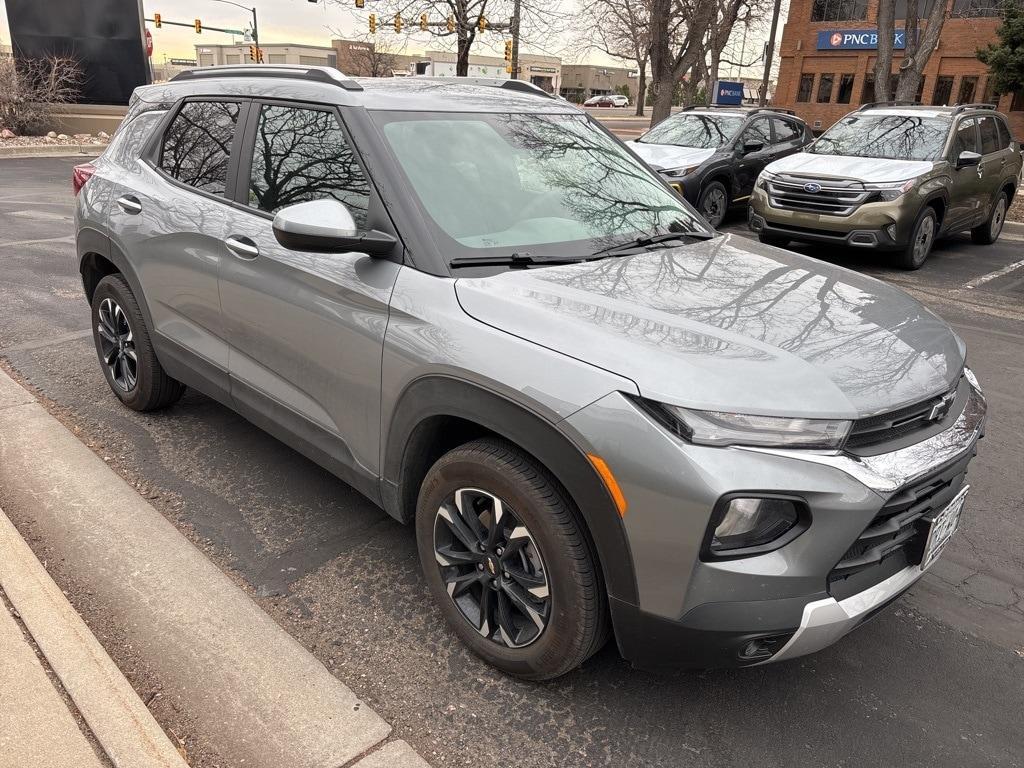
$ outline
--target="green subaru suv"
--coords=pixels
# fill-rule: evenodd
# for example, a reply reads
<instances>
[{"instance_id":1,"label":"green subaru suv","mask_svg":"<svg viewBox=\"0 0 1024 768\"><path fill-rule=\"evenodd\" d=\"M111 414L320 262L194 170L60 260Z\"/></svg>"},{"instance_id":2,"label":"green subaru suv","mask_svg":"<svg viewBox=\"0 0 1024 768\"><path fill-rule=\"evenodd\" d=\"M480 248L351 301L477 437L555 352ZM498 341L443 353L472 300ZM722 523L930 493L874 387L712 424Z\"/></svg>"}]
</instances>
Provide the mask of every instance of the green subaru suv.
<instances>
[{"instance_id":1,"label":"green subaru suv","mask_svg":"<svg viewBox=\"0 0 1024 768\"><path fill-rule=\"evenodd\" d=\"M783 247L793 240L826 243L893 252L898 265L907 269L918 269L927 258L937 236L969 229L975 243L991 244L999 237L1007 210L1020 182L1022 163L1021 146L1012 138L1004 116L987 103L940 107L890 102L866 105L842 118L803 152L788 156L768 165L756 182L749 214L749 225L763 242Z\"/></svg>"}]
</instances>

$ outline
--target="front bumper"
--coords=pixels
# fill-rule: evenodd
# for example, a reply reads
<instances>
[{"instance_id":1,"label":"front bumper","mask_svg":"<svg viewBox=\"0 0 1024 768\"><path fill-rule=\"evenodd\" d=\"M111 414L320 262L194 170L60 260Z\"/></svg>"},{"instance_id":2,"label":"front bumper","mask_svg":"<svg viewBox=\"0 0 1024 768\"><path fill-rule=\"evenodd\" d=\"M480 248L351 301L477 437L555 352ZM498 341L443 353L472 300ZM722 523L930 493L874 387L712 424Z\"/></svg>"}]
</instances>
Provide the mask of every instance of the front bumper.
<instances>
[{"instance_id":1,"label":"front bumper","mask_svg":"<svg viewBox=\"0 0 1024 768\"><path fill-rule=\"evenodd\" d=\"M624 657L643 668L747 666L793 658L829 646L904 592L925 573L918 564L887 560L899 568L879 569L876 583L862 582L853 595L829 583L832 570L887 503L912 484L932 482L932 475L965 468L984 430L987 403L970 376L970 392L963 410L950 427L927 439L892 452L868 457L807 451L742 448L709 448L688 444L667 434L620 395L610 395L566 420L583 435L601 434L600 425L615 424L603 433L615 436L592 447L612 468L630 505L623 521L632 560L637 582L637 604L612 598L610 604L617 641ZM784 493L806 499L813 519L805 532L776 551L734 560L703 560L699 551L716 499L733 492Z\"/></svg>"}]
</instances>

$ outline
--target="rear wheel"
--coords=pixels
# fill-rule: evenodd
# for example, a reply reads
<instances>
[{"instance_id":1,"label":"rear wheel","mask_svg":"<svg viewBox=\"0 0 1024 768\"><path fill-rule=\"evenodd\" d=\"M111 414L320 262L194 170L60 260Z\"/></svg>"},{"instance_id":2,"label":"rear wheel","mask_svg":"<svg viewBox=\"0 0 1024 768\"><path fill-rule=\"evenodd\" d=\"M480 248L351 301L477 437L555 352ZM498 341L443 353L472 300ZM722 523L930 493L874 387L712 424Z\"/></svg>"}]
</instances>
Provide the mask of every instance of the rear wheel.
<instances>
[{"instance_id":1,"label":"rear wheel","mask_svg":"<svg viewBox=\"0 0 1024 768\"><path fill-rule=\"evenodd\" d=\"M729 204L729 196L725 186L720 181L712 181L702 191L699 197L697 206L699 211L712 227L717 229L725 218Z\"/></svg>"},{"instance_id":2,"label":"rear wheel","mask_svg":"<svg viewBox=\"0 0 1024 768\"><path fill-rule=\"evenodd\" d=\"M128 284L119 273L104 277L98 284L92 298L92 326L98 357L107 382L114 394L128 407L138 411L149 411L165 407L177 401L184 391L184 385L168 376L157 360L145 322L138 304Z\"/></svg>"},{"instance_id":3,"label":"rear wheel","mask_svg":"<svg viewBox=\"0 0 1024 768\"><path fill-rule=\"evenodd\" d=\"M609 630L602 578L574 507L548 472L516 447L499 439L480 439L448 452L429 471L420 490L416 516L417 543L426 580L439 608L462 641L487 662L509 674L532 680L552 679L574 669L603 645Z\"/></svg>"},{"instance_id":4,"label":"rear wheel","mask_svg":"<svg viewBox=\"0 0 1024 768\"><path fill-rule=\"evenodd\" d=\"M1002 230L1008 206L1008 202L1006 193L1001 193L993 208L987 221L981 225L971 230L972 241L977 244L992 244L996 242Z\"/></svg>"},{"instance_id":5,"label":"rear wheel","mask_svg":"<svg viewBox=\"0 0 1024 768\"><path fill-rule=\"evenodd\" d=\"M897 254L897 263L902 269L915 270L921 267L929 256L937 234L938 226L935 210L930 206L925 206L919 214L914 226L911 238L907 245Z\"/></svg>"}]
</instances>

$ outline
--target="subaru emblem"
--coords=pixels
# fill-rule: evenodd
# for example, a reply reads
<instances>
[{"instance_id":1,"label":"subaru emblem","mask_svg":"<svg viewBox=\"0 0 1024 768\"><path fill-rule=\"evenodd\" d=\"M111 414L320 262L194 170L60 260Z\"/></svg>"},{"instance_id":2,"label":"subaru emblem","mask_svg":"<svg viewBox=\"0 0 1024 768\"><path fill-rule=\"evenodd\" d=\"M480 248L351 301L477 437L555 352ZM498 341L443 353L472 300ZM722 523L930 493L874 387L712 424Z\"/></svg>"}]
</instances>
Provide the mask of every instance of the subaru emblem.
<instances>
[{"instance_id":1,"label":"subaru emblem","mask_svg":"<svg viewBox=\"0 0 1024 768\"><path fill-rule=\"evenodd\" d=\"M804 185L804 190L809 193L816 193L820 192L822 188L820 184L812 182Z\"/></svg>"}]
</instances>

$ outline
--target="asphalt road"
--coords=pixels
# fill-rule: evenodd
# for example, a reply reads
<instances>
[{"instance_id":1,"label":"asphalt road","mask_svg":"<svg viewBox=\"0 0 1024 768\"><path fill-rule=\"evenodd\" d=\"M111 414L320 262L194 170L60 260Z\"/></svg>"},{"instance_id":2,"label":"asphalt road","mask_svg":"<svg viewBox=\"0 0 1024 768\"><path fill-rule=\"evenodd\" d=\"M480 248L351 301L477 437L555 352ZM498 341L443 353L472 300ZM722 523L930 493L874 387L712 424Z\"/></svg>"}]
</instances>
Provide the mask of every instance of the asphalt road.
<instances>
[{"instance_id":1,"label":"asphalt road","mask_svg":"<svg viewBox=\"0 0 1024 768\"><path fill-rule=\"evenodd\" d=\"M972 495L960 530L940 561L905 598L832 648L802 659L763 668L657 676L632 670L610 645L578 671L554 683L539 685L507 680L469 655L440 621L420 576L413 535L337 480L219 405L191 391L167 412L145 416L123 409L106 389L87 330L88 314L74 265L70 159L0 160L0 361L45 397L50 408L225 569L254 592L262 606L437 766L787 766L1019 766L1024 764L1024 465L1024 268L1006 269L1024 257L1024 237L1005 238L992 247L974 247L962 236L941 243L923 270L911 274L890 269L884 258L845 252L817 254L908 289L955 325L970 346L970 361L986 389L992 413L987 436L971 469ZM119 621L67 582L61 583L91 626ZM120 664L132 651L114 647L107 649ZM727 228L742 234L742 220L731 220Z\"/></svg>"}]
</instances>

